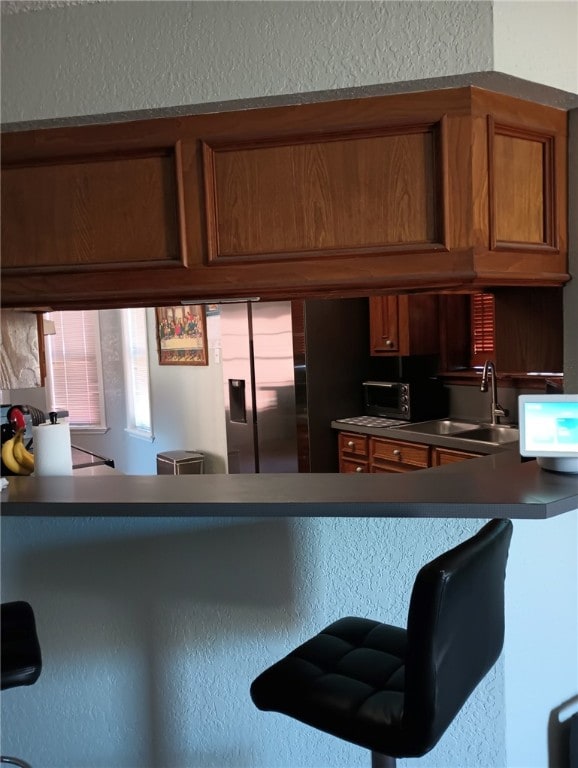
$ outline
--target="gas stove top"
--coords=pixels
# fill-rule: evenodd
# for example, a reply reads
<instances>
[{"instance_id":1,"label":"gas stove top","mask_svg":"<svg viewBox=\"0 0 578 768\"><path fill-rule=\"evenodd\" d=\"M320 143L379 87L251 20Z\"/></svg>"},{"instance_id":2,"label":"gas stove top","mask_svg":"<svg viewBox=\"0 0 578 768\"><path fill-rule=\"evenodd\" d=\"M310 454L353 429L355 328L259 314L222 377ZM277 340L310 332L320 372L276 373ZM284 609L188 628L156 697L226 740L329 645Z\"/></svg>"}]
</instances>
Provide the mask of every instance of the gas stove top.
<instances>
[{"instance_id":1,"label":"gas stove top","mask_svg":"<svg viewBox=\"0 0 578 768\"><path fill-rule=\"evenodd\" d=\"M376 428L389 428L407 424L408 422L400 420L389 419L381 417L367 416L357 416L359 417L354 417L338 419L334 420L337 422L356 426L360 426Z\"/></svg>"}]
</instances>

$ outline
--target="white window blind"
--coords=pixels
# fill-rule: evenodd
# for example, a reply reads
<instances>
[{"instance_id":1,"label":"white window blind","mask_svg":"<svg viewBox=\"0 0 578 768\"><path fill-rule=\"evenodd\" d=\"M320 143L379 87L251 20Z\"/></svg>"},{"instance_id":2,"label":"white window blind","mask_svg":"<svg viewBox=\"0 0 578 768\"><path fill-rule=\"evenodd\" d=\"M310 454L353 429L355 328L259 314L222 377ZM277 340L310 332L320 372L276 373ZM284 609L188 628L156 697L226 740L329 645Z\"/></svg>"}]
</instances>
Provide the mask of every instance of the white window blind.
<instances>
[{"instance_id":1,"label":"white window blind","mask_svg":"<svg viewBox=\"0 0 578 768\"><path fill-rule=\"evenodd\" d=\"M57 312L50 313L49 318L54 321L56 334L47 336L46 354L47 358L47 389L52 408L68 410L70 423L72 427L102 429L106 427L105 421L100 344L99 316L96 310L91 311Z\"/></svg>"},{"instance_id":2,"label":"white window blind","mask_svg":"<svg viewBox=\"0 0 578 768\"><path fill-rule=\"evenodd\" d=\"M142 437L152 439L152 423L151 412L148 343L146 317L146 308L131 308L122 310L124 365L125 384L127 415L127 430Z\"/></svg>"}]
</instances>

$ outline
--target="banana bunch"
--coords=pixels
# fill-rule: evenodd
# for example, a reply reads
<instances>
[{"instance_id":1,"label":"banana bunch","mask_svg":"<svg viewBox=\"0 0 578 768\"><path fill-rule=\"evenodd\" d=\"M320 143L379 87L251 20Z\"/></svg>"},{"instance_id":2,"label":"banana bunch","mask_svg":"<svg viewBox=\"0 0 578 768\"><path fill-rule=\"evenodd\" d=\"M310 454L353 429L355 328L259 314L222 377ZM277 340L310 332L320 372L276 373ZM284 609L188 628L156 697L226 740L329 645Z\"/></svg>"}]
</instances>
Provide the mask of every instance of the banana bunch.
<instances>
[{"instance_id":1,"label":"banana bunch","mask_svg":"<svg viewBox=\"0 0 578 768\"><path fill-rule=\"evenodd\" d=\"M1 455L2 461L8 470L17 475L30 475L34 470L34 455L26 449L23 438L25 430L19 429L13 437L7 440L2 444Z\"/></svg>"}]
</instances>

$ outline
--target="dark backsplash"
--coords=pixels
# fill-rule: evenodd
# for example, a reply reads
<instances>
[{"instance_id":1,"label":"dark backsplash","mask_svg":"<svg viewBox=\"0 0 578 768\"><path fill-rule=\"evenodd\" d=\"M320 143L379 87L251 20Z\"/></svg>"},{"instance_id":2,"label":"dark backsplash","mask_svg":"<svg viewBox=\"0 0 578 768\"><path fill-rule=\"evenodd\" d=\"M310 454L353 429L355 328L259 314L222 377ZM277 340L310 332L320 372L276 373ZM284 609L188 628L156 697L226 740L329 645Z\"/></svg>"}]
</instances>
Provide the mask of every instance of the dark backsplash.
<instances>
[{"instance_id":1,"label":"dark backsplash","mask_svg":"<svg viewBox=\"0 0 578 768\"><path fill-rule=\"evenodd\" d=\"M437 374L439 362L438 355L425 355L421 356L391 357L368 357L368 378L386 381L409 381L420 380Z\"/></svg>"}]
</instances>

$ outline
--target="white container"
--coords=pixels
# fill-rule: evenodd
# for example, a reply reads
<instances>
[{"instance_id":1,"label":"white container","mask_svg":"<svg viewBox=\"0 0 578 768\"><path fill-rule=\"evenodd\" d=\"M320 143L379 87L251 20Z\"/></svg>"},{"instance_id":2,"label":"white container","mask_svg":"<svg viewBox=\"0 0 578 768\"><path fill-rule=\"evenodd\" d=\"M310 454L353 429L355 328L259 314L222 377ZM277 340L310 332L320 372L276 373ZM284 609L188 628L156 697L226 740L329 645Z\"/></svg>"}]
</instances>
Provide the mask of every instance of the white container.
<instances>
[{"instance_id":1,"label":"white container","mask_svg":"<svg viewBox=\"0 0 578 768\"><path fill-rule=\"evenodd\" d=\"M47 423L33 427L33 440L35 464L34 476L65 476L72 475L72 457L70 431L69 423Z\"/></svg>"}]
</instances>

